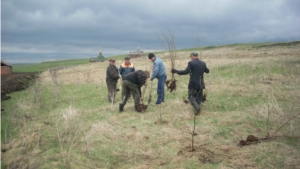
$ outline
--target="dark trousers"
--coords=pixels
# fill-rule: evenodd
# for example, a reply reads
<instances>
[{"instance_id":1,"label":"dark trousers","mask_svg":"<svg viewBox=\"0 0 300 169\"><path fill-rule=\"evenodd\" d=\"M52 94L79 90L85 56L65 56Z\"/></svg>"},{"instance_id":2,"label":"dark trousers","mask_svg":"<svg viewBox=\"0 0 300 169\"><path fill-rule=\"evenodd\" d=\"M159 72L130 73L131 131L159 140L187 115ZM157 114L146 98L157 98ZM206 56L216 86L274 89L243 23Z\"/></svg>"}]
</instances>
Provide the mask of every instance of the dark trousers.
<instances>
[{"instance_id":1,"label":"dark trousers","mask_svg":"<svg viewBox=\"0 0 300 169\"><path fill-rule=\"evenodd\" d=\"M112 103L114 102L117 91L116 84L113 84L107 83L108 95L108 100L111 104Z\"/></svg>"},{"instance_id":2,"label":"dark trousers","mask_svg":"<svg viewBox=\"0 0 300 169\"><path fill-rule=\"evenodd\" d=\"M189 89L188 94L188 98L190 102L195 109L196 110L198 110L202 101L202 95L203 97L202 90Z\"/></svg>"},{"instance_id":3,"label":"dark trousers","mask_svg":"<svg viewBox=\"0 0 300 169\"><path fill-rule=\"evenodd\" d=\"M126 80L125 79L122 83L122 103L120 103L125 105L128 100L130 96L131 93L134 99L135 109L140 103L140 96L141 98L140 91L138 85L132 83Z\"/></svg>"},{"instance_id":4,"label":"dark trousers","mask_svg":"<svg viewBox=\"0 0 300 169\"><path fill-rule=\"evenodd\" d=\"M167 78L167 77L168 76L164 75L158 78L157 93L158 97L156 103L157 104L161 104L159 103L164 102L164 95L165 97L164 88L165 82Z\"/></svg>"}]
</instances>

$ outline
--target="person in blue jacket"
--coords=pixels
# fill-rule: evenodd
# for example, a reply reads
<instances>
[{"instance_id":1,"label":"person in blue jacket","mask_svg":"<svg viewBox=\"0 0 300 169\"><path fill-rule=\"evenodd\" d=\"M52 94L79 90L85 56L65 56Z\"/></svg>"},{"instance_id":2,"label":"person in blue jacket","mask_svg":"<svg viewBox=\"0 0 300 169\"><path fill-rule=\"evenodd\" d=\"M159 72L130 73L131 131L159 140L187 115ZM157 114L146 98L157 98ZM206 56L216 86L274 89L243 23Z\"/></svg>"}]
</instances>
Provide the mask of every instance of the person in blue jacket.
<instances>
[{"instance_id":1,"label":"person in blue jacket","mask_svg":"<svg viewBox=\"0 0 300 169\"><path fill-rule=\"evenodd\" d=\"M156 57L153 53L149 53L148 56L148 57L153 63L153 72L151 76L151 81L156 78L158 79L157 92L158 97L156 103L157 105L162 103L163 101L164 103L164 85L167 78L167 77L163 61L158 57Z\"/></svg>"},{"instance_id":2,"label":"person in blue jacket","mask_svg":"<svg viewBox=\"0 0 300 169\"><path fill-rule=\"evenodd\" d=\"M134 65L130 62L130 58L129 57L125 57L125 62L121 64L119 68L120 74L122 78L122 80L124 79L126 75L130 73L135 71L135 69Z\"/></svg>"},{"instance_id":3,"label":"person in blue jacket","mask_svg":"<svg viewBox=\"0 0 300 169\"><path fill-rule=\"evenodd\" d=\"M201 61L198 57L198 53L194 52L193 51L190 55L191 61L188 62L188 65L185 70L179 70L173 69L172 68L171 73L176 73L180 75L183 75L190 74L190 78L188 86L188 98L192 105L195 109L195 115L199 115L201 110L200 105L202 101L203 91L204 88L205 90L204 77L204 73L209 73L209 69L207 67L205 62Z\"/></svg>"}]
</instances>

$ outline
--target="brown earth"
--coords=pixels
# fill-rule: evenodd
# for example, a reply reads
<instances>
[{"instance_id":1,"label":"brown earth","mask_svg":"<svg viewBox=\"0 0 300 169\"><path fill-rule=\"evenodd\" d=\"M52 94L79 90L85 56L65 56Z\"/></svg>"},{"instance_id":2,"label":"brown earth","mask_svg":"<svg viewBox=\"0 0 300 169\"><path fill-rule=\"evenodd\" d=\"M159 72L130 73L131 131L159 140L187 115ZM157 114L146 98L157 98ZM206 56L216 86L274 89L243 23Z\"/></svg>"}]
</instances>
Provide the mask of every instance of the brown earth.
<instances>
[{"instance_id":1,"label":"brown earth","mask_svg":"<svg viewBox=\"0 0 300 169\"><path fill-rule=\"evenodd\" d=\"M28 87L32 84L35 78L37 77L38 73L34 72L24 72L22 73L15 73L8 75L1 75L1 100L5 100L10 99L10 96L8 96L9 93L26 89Z\"/></svg>"}]
</instances>

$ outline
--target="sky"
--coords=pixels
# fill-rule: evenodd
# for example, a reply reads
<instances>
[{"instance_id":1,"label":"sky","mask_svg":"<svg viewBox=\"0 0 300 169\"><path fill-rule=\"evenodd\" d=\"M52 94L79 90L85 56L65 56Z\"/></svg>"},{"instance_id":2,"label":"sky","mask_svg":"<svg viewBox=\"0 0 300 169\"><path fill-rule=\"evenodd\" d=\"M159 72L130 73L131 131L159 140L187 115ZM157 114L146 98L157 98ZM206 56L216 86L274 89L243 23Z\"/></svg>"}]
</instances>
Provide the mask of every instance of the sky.
<instances>
[{"instance_id":1,"label":"sky","mask_svg":"<svg viewBox=\"0 0 300 169\"><path fill-rule=\"evenodd\" d=\"M11 64L18 63L39 63L45 61L89 58L98 56L100 48L104 57L108 57L128 53L139 48L145 52L155 52L167 49L166 42L164 36L175 40L176 49L180 49L196 47L215 46L239 43L282 42L300 40L300 0L294 0L1 0L1 59Z\"/></svg>"}]
</instances>

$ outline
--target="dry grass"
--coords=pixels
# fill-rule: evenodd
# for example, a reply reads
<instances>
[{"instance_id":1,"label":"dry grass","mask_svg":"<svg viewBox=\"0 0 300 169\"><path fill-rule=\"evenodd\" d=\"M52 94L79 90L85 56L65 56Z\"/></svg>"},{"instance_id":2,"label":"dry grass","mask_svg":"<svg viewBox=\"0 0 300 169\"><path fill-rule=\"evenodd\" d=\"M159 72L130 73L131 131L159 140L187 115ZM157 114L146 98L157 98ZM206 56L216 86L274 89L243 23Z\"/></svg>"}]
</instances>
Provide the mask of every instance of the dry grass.
<instances>
[{"instance_id":1,"label":"dry grass","mask_svg":"<svg viewBox=\"0 0 300 169\"><path fill-rule=\"evenodd\" d=\"M293 47L278 47L254 49L250 47L226 47L201 51L200 59L204 60L212 72L205 76L208 96L208 101L203 104L202 113L196 120L195 151L191 151L191 136L189 132L193 127L193 110L192 106L183 102L183 98L187 98L187 90L188 76L177 76L178 83L176 91L172 93L166 92L166 102L159 107L152 102L145 113L135 113L132 100L126 105L123 113L118 113L118 104L108 104L106 100L107 94L105 80L105 72L108 62L92 63L58 71L56 79L59 83L61 103L51 102L52 106L46 106L52 96L46 92L42 92L45 106L43 110L36 110L30 95L21 97L17 103L18 116L13 116L11 122L19 134L1 145L8 150L2 153L2 162L11 168L136 168L140 169L147 168L300 168L300 118L296 117L276 134L277 138L270 141L243 147L237 146L238 142L251 134L261 138L266 137L268 131L272 135L282 124L294 115L299 112L300 88L299 84L300 50L298 45ZM189 61L190 50L186 52L178 52L176 64L176 69L184 69ZM151 63L147 58L131 59L137 70L149 70ZM39 83L46 91L53 83L49 72L44 72ZM169 76L171 69L167 54L162 55ZM153 81L152 99L156 99L156 80ZM121 102L121 95L117 92L116 103ZM160 112L165 123L156 123L160 118ZM120 65L122 61L117 61L116 66Z\"/></svg>"}]
</instances>

